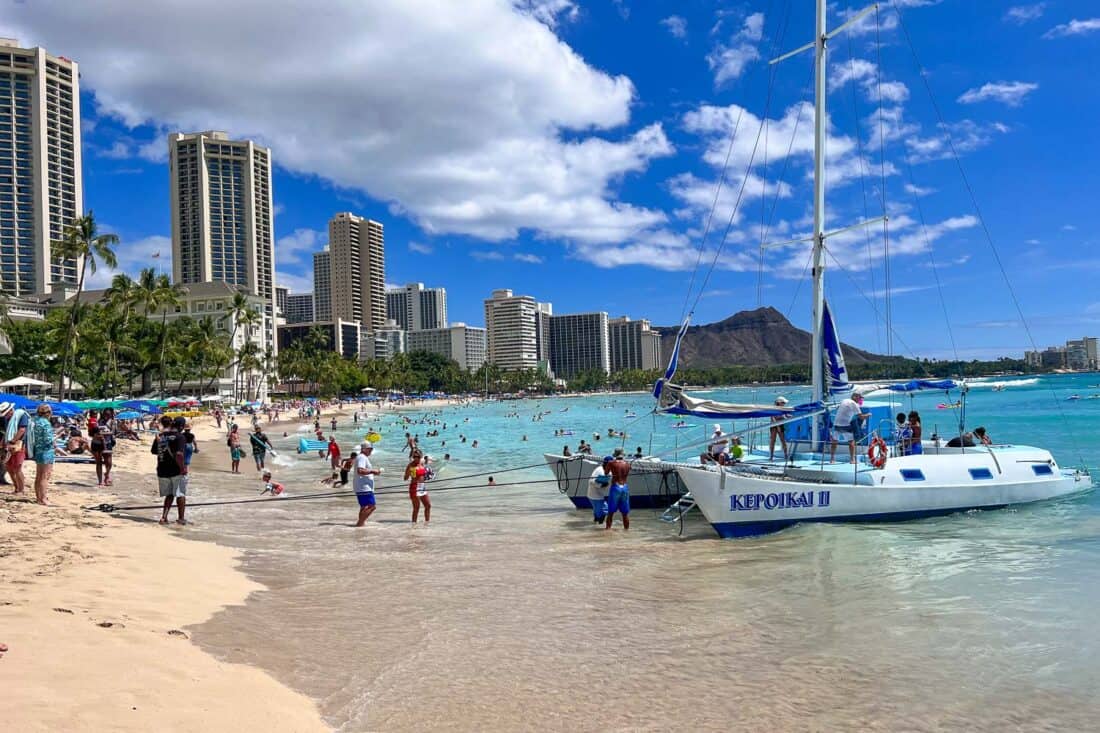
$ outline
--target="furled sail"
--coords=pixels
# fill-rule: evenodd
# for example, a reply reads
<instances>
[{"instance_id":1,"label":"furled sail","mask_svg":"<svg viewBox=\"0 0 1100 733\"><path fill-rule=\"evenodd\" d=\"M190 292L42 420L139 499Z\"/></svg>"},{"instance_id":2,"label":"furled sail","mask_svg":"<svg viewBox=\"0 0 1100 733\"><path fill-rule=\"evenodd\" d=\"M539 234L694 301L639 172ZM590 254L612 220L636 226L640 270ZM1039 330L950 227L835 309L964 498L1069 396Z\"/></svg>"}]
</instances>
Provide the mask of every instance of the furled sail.
<instances>
[{"instance_id":1,"label":"furled sail","mask_svg":"<svg viewBox=\"0 0 1100 733\"><path fill-rule=\"evenodd\" d=\"M663 376L656 381L653 392L653 396L658 401L659 406L663 406L662 396L665 390L666 386L670 384L675 374L677 367L681 343L690 323L690 314L684 320L677 334L668 365Z\"/></svg>"},{"instance_id":2,"label":"furled sail","mask_svg":"<svg viewBox=\"0 0 1100 733\"><path fill-rule=\"evenodd\" d=\"M822 334L825 365L825 382L823 392L827 397L843 399L851 395L853 388L849 381L840 341L838 336L834 319L826 301L824 305Z\"/></svg>"}]
</instances>

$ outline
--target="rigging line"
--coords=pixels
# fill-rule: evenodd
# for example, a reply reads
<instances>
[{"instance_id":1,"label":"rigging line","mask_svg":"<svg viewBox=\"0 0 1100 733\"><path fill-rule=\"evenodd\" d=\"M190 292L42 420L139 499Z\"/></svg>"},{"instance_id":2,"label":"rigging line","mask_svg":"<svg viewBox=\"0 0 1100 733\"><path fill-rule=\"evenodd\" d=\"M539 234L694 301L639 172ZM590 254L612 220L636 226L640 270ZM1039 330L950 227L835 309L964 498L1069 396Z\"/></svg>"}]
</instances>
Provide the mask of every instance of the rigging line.
<instances>
[{"instance_id":1,"label":"rigging line","mask_svg":"<svg viewBox=\"0 0 1100 733\"><path fill-rule=\"evenodd\" d=\"M858 95L856 89L857 84L853 82L851 96L858 156L864 220L870 220L869 208L867 201L867 193L864 151L862 137L859 127L859 118ZM871 290L873 294L876 289L870 229L865 227L865 238L868 266L871 282ZM854 76L854 54L852 48L852 33L845 33L849 58L849 73ZM876 318L876 350L881 349L881 326ZM881 94L880 92L879 104L881 109Z\"/></svg>"},{"instance_id":2,"label":"rigging line","mask_svg":"<svg viewBox=\"0 0 1100 733\"><path fill-rule=\"evenodd\" d=\"M944 315L946 327L948 332L953 354L956 362L960 362L959 355L949 313L944 296L938 266L935 258L933 245L928 236L925 216L918 196L914 193L910 193L919 218L922 236L928 251L941 306ZM916 186L911 163L905 160L910 183L915 191Z\"/></svg>"},{"instance_id":3,"label":"rigging line","mask_svg":"<svg viewBox=\"0 0 1100 733\"><path fill-rule=\"evenodd\" d=\"M997 248L957 151L954 141L919 58L902 14L895 0L891 0L891 4L898 18L899 25L904 35L924 86L940 124L964 186L967 192L983 233L992 253L999 271L1009 293L1026 335L1034 350L1038 351L1037 344ZM1055 388L1052 384L1049 389L1052 395L1070 439L1070 443L1082 466L1086 464L1073 430L1069 430L1068 419L1063 405Z\"/></svg>"},{"instance_id":4,"label":"rigging line","mask_svg":"<svg viewBox=\"0 0 1100 733\"><path fill-rule=\"evenodd\" d=\"M876 3L875 8L876 30L876 79L879 116L880 164L880 173L881 177L880 192L882 204L885 282L884 293L886 322L887 356L893 356L891 283L889 226L886 202L886 181L885 138L882 110L883 100L882 90L881 35L881 28L879 8Z\"/></svg>"},{"instance_id":5,"label":"rigging line","mask_svg":"<svg viewBox=\"0 0 1100 733\"><path fill-rule=\"evenodd\" d=\"M756 304L758 308L762 306L763 292L763 275L766 238L767 192L767 174L770 121L765 121L764 154L761 178L761 210L759 255L757 277L757 295Z\"/></svg>"},{"instance_id":6,"label":"rigging line","mask_svg":"<svg viewBox=\"0 0 1100 733\"><path fill-rule=\"evenodd\" d=\"M716 250L699 291L694 300L689 313L693 313L707 286L727 241L732 225L740 206L756 157L765 123L770 112L778 70L777 65L773 65L769 74L768 89L764 111L750 157L728 222L719 245ZM785 23L781 28L781 34L773 41L773 50L778 48L786 31ZM693 273L692 282L696 279Z\"/></svg>"},{"instance_id":7,"label":"rigging line","mask_svg":"<svg viewBox=\"0 0 1100 733\"><path fill-rule=\"evenodd\" d=\"M811 248L807 253L806 260L801 274L796 283L796 288L789 306L786 313L786 316L789 320L801 289L802 283L806 280L805 276L809 268L812 259L813 251Z\"/></svg>"},{"instance_id":8,"label":"rigging line","mask_svg":"<svg viewBox=\"0 0 1100 733\"><path fill-rule=\"evenodd\" d=\"M833 253L826 246L825 251L839 270L844 273L855 288L861 297L865 299L871 307L877 318L881 318L882 316L872 298L865 293L849 270L843 266ZM895 333L894 335L917 364L925 376L933 376L916 355L914 349L913 351L899 334Z\"/></svg>"}]
</instances>

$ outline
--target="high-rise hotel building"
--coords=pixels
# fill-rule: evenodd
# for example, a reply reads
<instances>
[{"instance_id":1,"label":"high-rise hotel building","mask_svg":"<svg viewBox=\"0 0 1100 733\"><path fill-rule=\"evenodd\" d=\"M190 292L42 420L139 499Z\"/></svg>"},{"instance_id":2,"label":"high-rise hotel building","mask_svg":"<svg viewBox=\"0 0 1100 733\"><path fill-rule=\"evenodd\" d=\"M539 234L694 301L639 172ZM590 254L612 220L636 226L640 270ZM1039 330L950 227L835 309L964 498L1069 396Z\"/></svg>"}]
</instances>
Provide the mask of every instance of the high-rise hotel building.
<instances>
[{"instance_id":1,"label":"high-rise hotel building","mask_svg":"<svg viewBox=\"0 0 1100 733\"><path fill-rule=\"evenodd\" d=\"M577 314L555 315L550 318L550 356L552 370L557 377L569 379L585 371L598 370L608 375L611 370L611 354L608 325L608 316L605 311Z\"/></svg>"},{"instance_id":2,"label":"high-rise hotel building","mask_svg":"<svg viewBox=\"0 0 1100 733\"><path fill-rule=\"evenodd\" d=\"M608 320L608 327L610 343L611 371L616 372L628 369L649 370L661 368L661 337L659 332L653 330L648 320L632 320L628 317L625 316Z\"/></svg>"},{"instance_id":3,"label":"high-rise hotel building","mask_svg":"<svg viewBox=\"0 0 1100 733\"><path fill-rule=\"evenodd\" d=\"M504 370L536 369L545 372L549 371L550 347L550 334L549 325L552 313L552 304L540 303L530 296L516 296L506 288L492 291L492 297L484 301L487 338L487 361Z\"/></svg>"},{"instance_id":4,"label":"high-rise hotel building","mask_svg":"<svg viewBox=\"0 0 1100 733\"><path fill-rule=\"evenodd\" d=\"M79 78L77 63L64 57L51 55L41 48L20 48L16 40L0 38L0 292L18 296L47 292L55 282L76 283L78 263L74 259L60 263L51 258L51 241L61 239L65 228L83 213Z\"/></svg>"},{"instance_id":5,"label":"high-rise hotel building","mask_svg":"<svg viewBox=\"0 0 1100 733\"><path fill-rule=\"evenodd\" d=\"M433 329L442 329L447 327L447 309L446 290L442 288L425 288L423 283L410 283L402 287L390 288L386 290L386 304L388 318L394 320L403 330L410 331Z\"/></svg>"},{"instance_id":6,"label":"high-rise hotel building","mask_svg":"<svg viewBox=\"0 0 1100 733\"><path fill-rule=\"evenodd\" d=\"M384 255L384 227L380 222L357 216L349 212L335 214L329 223L329 239L331 286L331 318L359 322L372 331L382 329L386 324L385 264ZM322 294L315 289L316 306L319 312Z\"/></svg>"},{"instance_id":7,"label":"high-rise hotel building","mask_svg":"<svg viewBox=\"0 0 1100 733\"><path fill-rule=\"evenodd\" d=\"M169 151L174 281L183 284L214 281L236 285L269 301L274 309L274 258L271 151L252 142L231 140L225 132L208 131L189 134L176 133L169 136Z\"/></svg>"},{"instance_id":8,"label":"high-rise hotel building","mask_svg":"<svg viewBox=\"0 0 1100 733\"><path fill-rule=\"evenodd\" d=\"M327 322L332 320L332 287L331 254L330 250L327 246L322 251L313 253L313 280L314 284L313 320L320 322Z\"/></svg>"}]
</instances>

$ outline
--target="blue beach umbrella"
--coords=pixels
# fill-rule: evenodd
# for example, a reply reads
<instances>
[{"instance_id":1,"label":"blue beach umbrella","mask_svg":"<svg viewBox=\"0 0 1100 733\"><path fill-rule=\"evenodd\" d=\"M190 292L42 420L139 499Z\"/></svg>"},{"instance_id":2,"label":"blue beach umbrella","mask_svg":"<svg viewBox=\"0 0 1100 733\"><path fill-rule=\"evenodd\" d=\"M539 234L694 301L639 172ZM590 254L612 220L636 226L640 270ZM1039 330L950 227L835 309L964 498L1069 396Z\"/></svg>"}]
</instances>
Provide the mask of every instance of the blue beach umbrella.
<instances>
[{"instance_id":1,"label":"blue beach umbrella","mask_svg":"<svg viewBox=\"0 0 1100 733\"><path fill-rule=\"evenodd\" d=\"M139 417L140 413L134 410L127 410L117 414L115 418L126 420L135 419Z\"/></svg>"},{"instance_id":2,"label":"blue beach umbrella","mask_svg":"<svg viewBox=\"0 0 1100 733\"><path fill-rule=\"evenodd\" d=\"M67 402L46 402L51 408L53 415L61 417L79 417L83 412L80 407L73 403Z\"/></svg>"},{"instance_id":3,"label":"blue beach umbrella","mask_svg":"<svg viewBox=\"0 0 1100 733\"><path fill-rule=\"evenodd\" d=\"M10 402L17 408L28 410L33 410L37 408L39 402L20 395L12 394L0 393L0 402Z\"/></svg>"}]
</instances>

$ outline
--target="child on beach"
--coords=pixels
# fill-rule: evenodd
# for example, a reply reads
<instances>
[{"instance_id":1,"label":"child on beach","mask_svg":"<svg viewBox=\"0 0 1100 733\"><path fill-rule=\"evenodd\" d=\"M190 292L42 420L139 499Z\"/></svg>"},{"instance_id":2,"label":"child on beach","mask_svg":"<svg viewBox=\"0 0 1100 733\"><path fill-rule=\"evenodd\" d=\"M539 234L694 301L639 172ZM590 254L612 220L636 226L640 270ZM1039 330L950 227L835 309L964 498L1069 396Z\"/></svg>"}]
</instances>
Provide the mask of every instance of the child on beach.
<instances>
[{"instance_id":1,"label":"child on beach","mask_svg":"<svg viewBox=\"0 0 1100 733\"><path fill-rule=\"evenodd\" d=\"M281 484L272 480L272 475L271 471L265 469L262 474L262 479L265 485L263 490L261 491L261 495L270 493L273 497L281 495L286 488Z\"/></svg>"}]
</instances>

